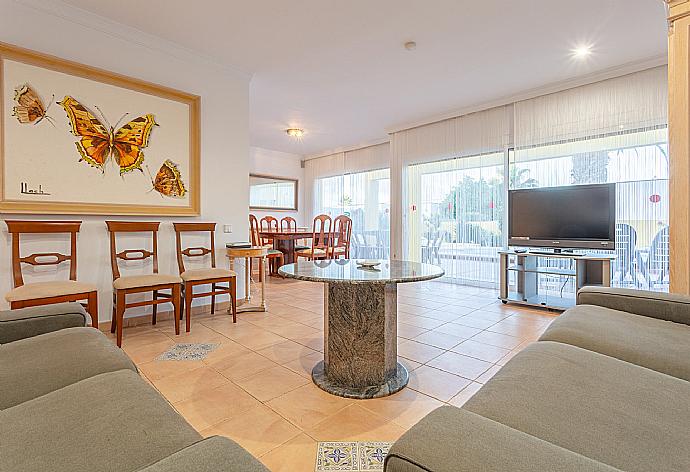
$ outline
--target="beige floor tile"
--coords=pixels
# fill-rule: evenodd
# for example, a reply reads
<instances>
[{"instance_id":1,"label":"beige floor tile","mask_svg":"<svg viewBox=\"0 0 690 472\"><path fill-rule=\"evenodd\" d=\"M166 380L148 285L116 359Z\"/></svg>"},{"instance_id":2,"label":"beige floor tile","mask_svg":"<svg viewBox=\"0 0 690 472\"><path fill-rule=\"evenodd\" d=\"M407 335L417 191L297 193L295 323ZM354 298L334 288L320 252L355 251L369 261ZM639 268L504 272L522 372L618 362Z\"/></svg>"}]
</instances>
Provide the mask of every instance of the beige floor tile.
<instances>
[{"instance_id":1,"label":"beige floor tile","mask_svg":"<svg viewBox=\"0 0 690 472\"><path fill-rule=\"evenodd\" d=\"M270 369L264 370L251 376L235 381L235 383L260 401L265 402L297 388L310 382L302 376L282 366L277 366Z\"/></svg>"},{"instance_id":2,"label":"beige floor tile","mask_svg":"<svg viewBox=\"0 0 690 472\"><path fill-rule=\"evenodd\" d=\"M187 372L165 377L156 381L152 380L158 390L172 403L174 403L195 397L200 393L204 391L216 388L229 382L227 379L211 368L205 366L200 368Z\"/></svg>"},{"instance_id":3,"label":"beige floor tile","mask_svg":"<svg viewBox=\"0 0 690 472\"><path fill-rule=\"evenodd\" d=\"M286 443L264 454L260 459L271 472L313 472L316 464L316 455L318 444L314 439L305 434L300 434Z\"/></svg>"},{"instance_id":4,"label":"beige floor tile","mask_svg":"<svg viewBox=\"0 0 690 472\"><path fill-rule=\"evenodd\" d=\"M503 348L482 343L474 341L473 339L469 339L452 348L451 351L488 362L495 363L509 353L511 350Z\"/></svg>"},{"instance_id":5,"label":"beige floor tile","mask_svg":"<svg viewBox=\"0 0 690 472\"><path fill-rule=\"evenodd\" d=\"M277 364L262 356L254 352L250 351L245 353L236 355L230 355L209 363L208 365L219 372L225 377L233 381L237 381L268 369L276 367Z\"/></svg>"},{"instance_id":6,"label":"beige floor tile","mask_svg":"<svg viewBox=\"0 0 690 472\"><path fill-rule=\"evenodd\" d=\"M169 376L191 371L198 368L205 366L203 362L198 360L190 361L162 361L155 360L137 365L139 371L152 381L161 379Z\"/></svg>"},{"instance_id":7,"label":"beige floor tile","mask_svg":"<svg viewBox=\"0 0 690 472\"><path fill-rule=\"evenodd\" d=\"M522 343L522 339L516 337L489 331L484 331L472 337L472 340L478 342L488 344L493 346L500 347L507 349L513 349Z\"/></svg>"},{"instance_id":8,"label":"beige floor tile","mask_svg":"<svg viewBox=\"0 0 690 472\"><path fill-rule=\"evenodd\" d=\"M230 419L202 431L202 435L206 437L213 435L219 435L228 437L238 443L254 456L260 456L296 437L300 434L300 430L266 406L261 405L241 413Z\"/></svg>"},{"instance_id":9,"label":"beige floor tile","mask_svg":"<svg viewBox=\"0 0 690 472\"><path fill-rule=\"evenodd\" d=\"M360 402L356 403L373 412L393 421L405 429L409 429L429 413L439 407L444 405L444 403L414 390L408 387L393 395L376 399L358 401Z\"/></svg>"},{"instance_id":10,"label":"beige floor tile","mask_svg":"<svg viewBox=\"0 0 690 472\"><path fill-rule=\"evenodd\" d=\"M152 343L150 344L146 343L140 344L127 343L127 339L123 339L122 348L135 364L139 364L152 361L173 346L175 343L169 339L166 341Z\"/></svg>"},{"instance_id":11,"label":"beige floor tile","mask_svg":"<svg viewBox=\"0 0 690 472\"><path fill-rule=\"evenodd\" d=\"M322 332L318 332L318 334L292 338L292 340L309 348L316 351L323 352L324 350L324 336Z\"/></svg>"},{"instance_id":12,"label":"beige floor tile","mask_svg":"<svg viewBox=\"0 0 690 472\"><path fill-rule=\"evenodd\" d=\"M408 340L401 340L398 344L398 355L420 363L425 363L442 354L444 351L435 347L417 342Z\"/></svg>"},{"instance_id":13,"label":"beige floor tile","mask_svg":"<svg viewBox=\"0 0 690 472\"><path fill-rule=\"evenodd\" d=\"M394 422L357 404L352 404L332 416L306 431L308 435L319 441L396 441L406 429Z\"/></svg>"},{"instance_id":14,"label":"beige floor tile","mask_svg":"<svg viewBox=\"0 0 690 472\"><path fill-rule=\"evenodd\" d=\"M492 326L496 323L494 320L489 320L475 317L471 314L466 316L461 317L454 321L454 323L475 328L482 329L486 329Z\"/></svg>"},{"instance_id":15,"label":"beige floor tile","mask_svg":"<svg viewBox=\"0 0 690 472\"><path fill-rule=\"evenodd\" d=\"M196 429L200 431L260 405L260 402L233 383L228 383L217 388L200 392L195 396L174 404L175 409Z\"/></svg>"},{"instance_id":16,"label":"beige floor tile","mask_svg":"<svg viewBox=\"0 0 690 472\"><path fill-rule=\"evenodd\" d=\"M462 407L482 386L480 383L473 382L465 388L449 401L449 405L450 404L457 407Z\"/></svg>"},{"instance_id":17,"label":"beige floor tile","mask_svg":"<svg viewBox=\"0 0 690 472\"><path fill-rule=\"evenodd\" d=\"M123 328L123 346L128 345L131 347L135 347L168 341L170 337L169 335L175 336L174 330L166 330L162 331L148 325L129 328Z\"/></svg>"},{"instance_id":18,"label":"beige floor tile","mask_svg":"<svg viewBox=\"0 0 690 472\"><path fill-rule=\"evenodd\" d=\"M240 333L232 333L231 338L236 342L252 350L259 350L268 347L286 340L286 339L278 335L263 329L256 327L251 327L254 329L247 329Z\"/></svg>"},{"instance_id":19,"label":"beige floor tile","mask_svg":"<svg viewBox=\"0 0 690 472\"><path fill-rule=\"evenodd\" d=\"M494 365L485 372L475 380L478 383L484 384L490 380L502 367L503 366L498 365Z\"/></svg>"},{"instance_id":20,"label":"beige floor tile","mask_svg":"<svg viewBox=\"0 0 690 472\"><path fill-rule=\"evenodd\" d=\"M219 360L229 356L235 356L250 352L252 351L233 341L226 338L218 347L209 353L203 361L204 363L209 364L219 361Z\"/></svg>"},{"instance_id":21,"label":"beige floor tile","mask_svg":"<svg viewBox=\"0 0 690 472\"><path fill-rule=\"evenodd\" d=\"M408 372L412 372L424 364L421 364L421 363L407 359L403 357L398 357L398 362L402 364L408 371Z\"/></svg>"},{"instance_id":22,"label":"beige floor tile","mask_svg":"<svg viewBox=\"0 0 690 472\"><path fill-rule=\"evenodd\" d=\"M286 320L285 322L270 328L270 331L283 337L292 340L299 338L304 338L310 336L318 336L321 332L314 328L305 325L301 323Z\"/></svg>"},{"instance_id":23,"label":"beige floor tile","mask_svg":"<svg viewBox=\"0 0 690 472\"><path fill-rule=\"evenodd\" d=\"M340 410L353 403L354 400L339 397L325 392L310 382L303 386L269 401L267 405L282 416L301 428L306 429L311 427L331 416L337 414Z\"/></svg>"},{"instance_id":24,"label":"beige floor tile","mask_svg":"<svg viewBox=\"0 0 690 472\"><path fill-rule=\"evenodd\" d=\"M451 334L444 333L436 331L429 331L418 336L413 340L415 341L430 345L445 350L449 349L468 339Z\"/></svg>"},{"instance_id":25,"label":"beige floor tile","mask_svg":"<svg viewBox=\"0 0 690 472\"><path fill-rule=\"evenodd\" d=\"M398 313L398 321L403 322L410 325L428 329L433 329L438 327L447 322L435 319L416 315L411 315L404 313Z\"/></svg>"},{"instance_id":26,"label":"beige floor tile","mask_svg":"<svg viewBox=\"0 0 690 472\"><path fill-rule=\"evenodd\" d=\"M428 316L432 317L437 316L442 316L435 312L440 312L445 314L445 320L452 321L456 319L461 316L465 316L473 312L476 309L468 307L459 305L455 303L448 304L432 313L431 312Z\"/></svg>"},{"instance_id":27,"label":"beige floor tile","mask_svg":"<svg viewBox=\"0 0 690 472\"><path fill-rule=\"evenodd\" d=\"M286 340L284 341L257 351L256 352L279 364L283 364L317 352L313 350L293 341Z\"/></svg>"},{"instance_id":28,"label":"beige floor tile","mask_svg":"<svg viewBox=\"0 0 690 472\"><path fill-rule=\"evenodd\" d=\"M311 373L315 365L319 362L324 360L324 356L321 352L315 351L311 354L309 354L298 359L282 364L285 367L299 374L308 379L311 379Z\"/></svg>"},{"instance_id":29,"label":"beige floor tile","mask_svg":"<svg viewBox=\"0 0 690 472\"><path fill-rule=\"evenodd\" d=\"M433 330L433 332L438 332L442 333L449 334L462 338L467 339L480 333L482 330L480 329L462 325L451 322L443 325Z\"/></svg>"},{"instance_id":30,"label":"beige floor tile","mask_svg":"<svg viewBox=\"0 0 690 472\"><path fill-rule=\"evenodd\" d=\"M448 401L471 383L471 381L453 374L434 368L427 366L422 366L410 373L410 380L408 386L413 389L442 401L446 402Z\"/></svg>"},{"instance_id":31,"label":"beige floor tile","mask_svg":"<svg viewBox=\"0 0 690 472\"><path fill-rule=\"evenodd\" d=\"M170 336L173 341L177 343L221 343L227 338L218 332L195 321L193 316L190 332L186 332L184 326L181 325L180 335L171 334Z\"/></svg>"},{"instance_id":32,"label":"beige floor tile","mask_svg":"<svg viewBox=\"0 0 690 472\"><path fill-rule=\"evenodd\" d=\"M408 339L412 339L428 331L428 329L415 326L407 324L402 322L398 322L397 327L397 332L398 336L404 338Z\"/></svg>"},{"instance_id":33,"label":"beige floor tile","mask_svg":"<svg viewBox=\"0 0 690 472\"><path fill-rule=\"evenodd\" d=\"M474 380L490 368L493 364L480 360L448 351L428 363L428 365L460 376L470 380Z\"/></svg>"}]
</instances>

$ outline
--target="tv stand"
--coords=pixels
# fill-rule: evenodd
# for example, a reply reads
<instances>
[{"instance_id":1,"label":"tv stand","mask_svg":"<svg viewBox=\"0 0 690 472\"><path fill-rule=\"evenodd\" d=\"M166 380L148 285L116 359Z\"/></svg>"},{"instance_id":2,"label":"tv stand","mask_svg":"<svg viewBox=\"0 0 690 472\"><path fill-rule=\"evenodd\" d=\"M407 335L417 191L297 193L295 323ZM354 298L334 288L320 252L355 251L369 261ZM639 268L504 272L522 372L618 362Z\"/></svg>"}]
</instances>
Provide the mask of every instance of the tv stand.
<instances>
[{"instance_id":1,"label":"tv stand","mask_svg":"<svg viewBox=\"0 0 690 472\"><path fill-rule=\"evenodd\" d=\"M536 306L559 310L564 310L575 305L576 301L574 297L539 294L539 275L547 275L561 277L571 277L575 279L576 290L586 286L598 286L609 287L611 278L611 261L615 260L615 255L556 252L538 249L526 251L505 250L499 251L500 261L500 274L499 299L504 303L515 303L525 305ZM551 258L566 259L571 261L569 269L556 268L540 265L540 260ZM511 287L511 274L515 274L515 280Z\"/></svg>"}]
</instances>

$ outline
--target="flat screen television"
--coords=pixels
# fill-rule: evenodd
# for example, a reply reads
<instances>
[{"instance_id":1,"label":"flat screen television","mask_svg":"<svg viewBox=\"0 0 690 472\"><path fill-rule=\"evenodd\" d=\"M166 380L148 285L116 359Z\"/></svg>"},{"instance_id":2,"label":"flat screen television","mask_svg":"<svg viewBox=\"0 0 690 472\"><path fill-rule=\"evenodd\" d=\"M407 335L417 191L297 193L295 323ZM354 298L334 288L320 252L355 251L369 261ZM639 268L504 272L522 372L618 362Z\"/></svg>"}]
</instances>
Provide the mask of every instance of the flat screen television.
<instances>
[{"instance_id":1,"label":"flat screen television","mask_svg":"<svg viewBox=\"0 0 690 472\"><path fill-rule=\"evenodd\" d=\"M509 190L509 246L516 246L573 249L578 248L611 250L615 249L615 225L616 193L615 184L597 184L531 189Z\"/></svg>"}]
</instances>

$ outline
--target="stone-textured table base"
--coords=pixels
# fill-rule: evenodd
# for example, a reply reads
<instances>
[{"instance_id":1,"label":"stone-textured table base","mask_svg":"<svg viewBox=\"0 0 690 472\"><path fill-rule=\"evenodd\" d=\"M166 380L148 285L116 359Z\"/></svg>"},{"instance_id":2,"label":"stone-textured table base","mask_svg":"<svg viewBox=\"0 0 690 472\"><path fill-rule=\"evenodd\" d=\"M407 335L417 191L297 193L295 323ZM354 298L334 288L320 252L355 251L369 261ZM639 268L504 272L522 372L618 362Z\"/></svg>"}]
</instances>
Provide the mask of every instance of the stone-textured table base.
<instances>
[{"instance_id":1,"label":"stone-textured table base","mask_svg":"<svg viewBox=\"0 0 690 472\"><path fill-rule=\"evenodd\" d=\"M325 338L324 361L316 366L312 373L312 378L318 386L332 394L350 398L373 398L389 395L398 391L406 386L409 378L407 370L397 362L397 283L344 283L332 282L325 284L325 323L324 334Z\"/></svg>"}]
</instances>

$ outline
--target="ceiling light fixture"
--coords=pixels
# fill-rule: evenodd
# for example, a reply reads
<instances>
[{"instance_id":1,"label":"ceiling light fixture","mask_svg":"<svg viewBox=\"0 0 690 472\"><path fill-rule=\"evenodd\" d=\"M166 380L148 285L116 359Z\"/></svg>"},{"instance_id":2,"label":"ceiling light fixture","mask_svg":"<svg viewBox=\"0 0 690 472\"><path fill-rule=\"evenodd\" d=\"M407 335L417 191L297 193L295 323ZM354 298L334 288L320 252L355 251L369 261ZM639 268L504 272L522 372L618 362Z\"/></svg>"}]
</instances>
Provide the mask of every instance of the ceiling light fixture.
<instances>
[{"instance_id":1,"label":"ceiling light fixture","mask_svg":"<svg viewBox=\"0 0 690 472\"><path fill-rule=\"evenodd\" d=\"M286 130L287 135L291 137L297 138L301 138L305 132L301 129L297 128L290 128Z\"/></svg>"},{"instance_id":2,"label":"ceiling light fixture","mask_svg":"<svg viewBox=\"0 0 690 472\"><path fill-rule=\"evenodd\" d=\"M589 56L592 52L592 46L588 45L580 45L572 50L572 52L573 56L579 59L583 59Z\"/></svg>"},{"instance_id":3,"label":"ceiling light fixture","mask_svg":"<svg viewBox=\"0 0 690 472\"><path fill-rule=\"evenodd\" d=\"M417 45L415 41L408 41L404 43L404 46L406 50L411 51L415 49Z\"/></svg>"}]
</instances>

